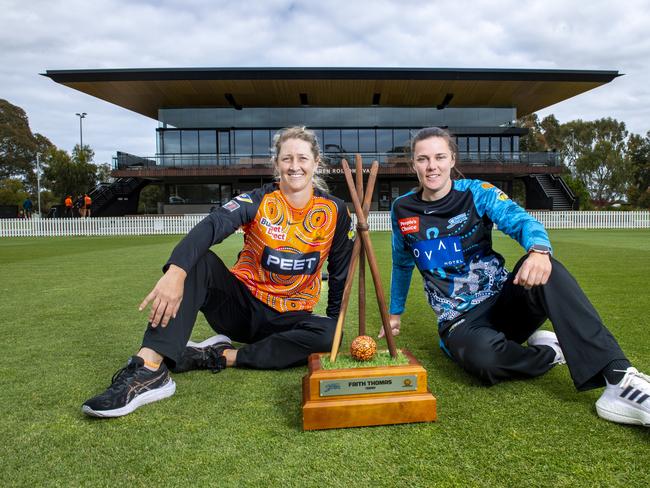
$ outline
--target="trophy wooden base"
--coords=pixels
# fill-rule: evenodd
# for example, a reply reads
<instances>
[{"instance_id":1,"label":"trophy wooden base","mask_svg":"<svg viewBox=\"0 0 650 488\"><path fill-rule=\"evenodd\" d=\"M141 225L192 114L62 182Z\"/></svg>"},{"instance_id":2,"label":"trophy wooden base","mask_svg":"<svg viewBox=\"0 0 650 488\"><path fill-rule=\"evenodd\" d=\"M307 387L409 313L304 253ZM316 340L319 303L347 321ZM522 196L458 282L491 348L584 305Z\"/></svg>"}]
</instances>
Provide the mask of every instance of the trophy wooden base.
<instances>
[{"instance_id":1,"label":"trophy wooden base","mask_svg":"<svg viewBox=\"0 0 650 488\"><path fill-rule=\"evenodd\" d=\"M329 353L311 354L308 361L308 374L303 377L303 396L302 405L304 430L312 430L436 421L436 399L427 389L427 373L409 351L401 350L410 359L407 365L323 370L321 366L321 357Z\"/></svg>"}]
</instances>

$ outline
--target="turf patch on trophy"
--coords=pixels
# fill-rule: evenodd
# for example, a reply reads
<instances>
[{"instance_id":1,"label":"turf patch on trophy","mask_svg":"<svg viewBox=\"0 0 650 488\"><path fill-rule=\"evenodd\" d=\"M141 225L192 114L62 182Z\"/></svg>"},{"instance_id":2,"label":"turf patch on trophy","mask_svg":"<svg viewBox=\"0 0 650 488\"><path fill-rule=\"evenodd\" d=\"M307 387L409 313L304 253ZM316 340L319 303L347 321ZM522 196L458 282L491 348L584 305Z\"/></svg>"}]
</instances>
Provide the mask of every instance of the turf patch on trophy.
<instances>
[{"instance_id":1,"label":"turf patch on trophy","mask_svg":"<svg viewBox=\"0 0 650 488\"><path fill-rule=\"evenodd\" d=\"M404 349L398 350L390 328L388 312L378 267L368 230L367 218L378 171L378 164L375 160L372 165L365 194L363 187L362 158L356 154L356 187L347 161L343 160L342 165L357 217L357 238L354 244L331 353L311 354L308 360L308 372L302 379L302 394L303 430L311 430L436 421L436 399L427 388L427 373L411 353ZM374 340L366 335L365 312L365 260L369 265L386 340L387 350L378 349ZM359 333L352 343L350 354L338 354L346 313L357 266L359 266Z\"/></svg>"}]
</instances>

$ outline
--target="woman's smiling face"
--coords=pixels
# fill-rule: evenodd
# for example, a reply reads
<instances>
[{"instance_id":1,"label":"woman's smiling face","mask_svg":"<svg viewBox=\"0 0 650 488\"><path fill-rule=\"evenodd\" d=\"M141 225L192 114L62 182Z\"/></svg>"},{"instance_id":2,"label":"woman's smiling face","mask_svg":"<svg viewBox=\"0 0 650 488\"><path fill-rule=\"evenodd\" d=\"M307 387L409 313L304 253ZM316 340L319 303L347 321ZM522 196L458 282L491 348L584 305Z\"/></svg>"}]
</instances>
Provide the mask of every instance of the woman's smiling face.
<instances>
[{"instance_id":1,"label":"woman's smiling face","mask_svg":"<svg viewBox=\"0 0 650 488\"><path fill-rule=\"evenodd\" d=\"M296 194L307 190L311 192L313 184L313 176L318 166L318 162L314 157L310 143L304 140L292 138L283 142L277 157L277 168L279 175L280 188L283 193L290 194Z\"/></svg>"},{"instance_id":2,"label":"woman's smiling face","mask_svg":"<svg viewBox=\"0 0 650 488\"><path fill-rule=\"evenodd\" d=\"M447 141L443 138L434 136L418 141L415 145L413 152L413 167L422 186L422 199L432 201L442 199L452 188L451 171L455 164L455 156Z\"/></svg>"}]
</instances>

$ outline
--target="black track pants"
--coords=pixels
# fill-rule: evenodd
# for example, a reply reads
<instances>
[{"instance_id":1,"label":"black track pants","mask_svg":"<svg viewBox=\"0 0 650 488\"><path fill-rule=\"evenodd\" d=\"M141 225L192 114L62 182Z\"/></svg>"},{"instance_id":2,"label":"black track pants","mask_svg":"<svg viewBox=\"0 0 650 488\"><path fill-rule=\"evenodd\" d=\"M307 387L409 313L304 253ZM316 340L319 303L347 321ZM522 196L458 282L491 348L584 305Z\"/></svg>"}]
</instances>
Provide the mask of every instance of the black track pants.
<instances>
[{"instance_id":1,"label":"black track pants","mask_svg":"<svg viewBox=\"0 0 650 488\"><path fill-rule=\"evenodd\" d=\"M614 359L625 359L625 355L612 335L603 324L598 314L574 278L561 263L552 258L552 271L548 283L528 290L512 282L519 268L527 256L523 256L509 276L501 292L461 317L445 329L441 334L442 341L453 360L469 372L490 385L506 379L533 377L543 374L553 367L554 351L546 346L522 346L529 336L548 318L552 324L563 352L575 386L579 390L586 390L606 385L601 370Z\"/></svg>"},{"instance_id":2,"label":"black track pants","mask_svg":"<svg viewBox=\"0 0 650 488\"><path fill-rule=\"evenodd\" d=\"M147 327L142 345L154 350L165 357L166 362L175 363L181 356L190 337L199 311L203 313L211 327L218 333L228 335L232 340L246 344L237 351L237 366L261 369L281 369L305 363L310 353L330 351L336 324L334 319L317 315L304 311L281 313L265 305L254 297L214 253L208 251L188 274L185 281L183 299L176 317L170 321L167 327Z\"/></svg>"}]
</instances>

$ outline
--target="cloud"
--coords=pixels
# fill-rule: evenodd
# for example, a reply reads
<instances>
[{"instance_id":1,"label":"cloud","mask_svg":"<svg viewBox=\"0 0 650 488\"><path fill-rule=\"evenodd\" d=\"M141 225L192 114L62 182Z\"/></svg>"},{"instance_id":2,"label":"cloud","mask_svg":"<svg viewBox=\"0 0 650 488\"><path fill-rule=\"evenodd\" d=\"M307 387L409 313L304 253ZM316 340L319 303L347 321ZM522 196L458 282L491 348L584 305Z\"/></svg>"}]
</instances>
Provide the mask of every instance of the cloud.
<instances>
[{"instance_id":1,"label":"cloud","mask_svg":"<svg viewBox=\"0 0 650 488\"><path fill-rule=\"evenodd\" d=\"M76 112L85 111L90 115L84 120L84 140L95 148L98 161L107 161L119 150L145 155L154 154L156 122L67 88L37 74L49 69L266 66L325 67L439 67L581 69L618 70L627 74L608 85L542 111L541 115L554 112L562 122L577 118L590 119L611 116L624 121L633 132L644 133L649 129L650 91L646 87L650 74L648 62L650 13L646 0L631 0L623 7L605 0L591 2L488 0L470 2L409 0L334 0L317 2L281 0L238 1L170 0L160 1L0 0L3 22L0 32L0 96L26 109L33 129L44 134L59 146L70 151L79 138Z\"/></svg>"}]
</instances>

